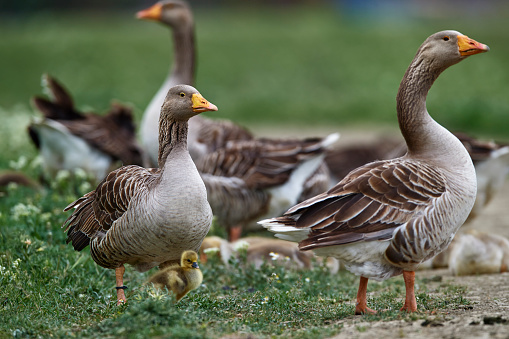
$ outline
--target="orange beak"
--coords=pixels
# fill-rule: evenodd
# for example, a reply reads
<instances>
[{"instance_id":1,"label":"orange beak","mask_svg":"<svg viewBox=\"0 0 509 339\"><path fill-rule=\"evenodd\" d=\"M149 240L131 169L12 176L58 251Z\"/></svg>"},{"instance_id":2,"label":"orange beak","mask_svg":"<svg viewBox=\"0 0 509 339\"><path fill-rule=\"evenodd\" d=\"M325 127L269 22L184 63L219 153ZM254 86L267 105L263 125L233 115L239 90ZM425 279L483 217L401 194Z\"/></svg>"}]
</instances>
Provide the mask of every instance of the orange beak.
<instances>
[{"instance_id":1,"label":"orange beak","mask_svg":"<svg viewBox=\"0 0 509 339\"><path fill-rule=\"evenodd\" d=\"M193 112L198 113L200 113L208 111L216 111L219 109L213 104L208 102L201 94L197 93L196 93L192 95L192 104Z\"/></svg>"},{"instance_id":2,"label":"orange beak","mask_svg":"<svg viewBox=\"0 0 509 339\"><path fill-rule=\"evenodd\" d=\"M457 42L460 54L463 56L467 56L476 54L489 51L489 47L486 45L478 42L472 39L465 35L459 35L457 38Z\"/></svg>"},{"instance_id":3,"label":"orange beak","mask_svg":"<svg viewBox=\"0 0 509 339\"><path fill-rule=\"evenodd\" d=\"M158 3L157 3L152 6L144 10L140 11L136 13L136 17L139 19L151 20L160 21L161 17L162 9L162 4Z\"/></svg>"}]
</instances>

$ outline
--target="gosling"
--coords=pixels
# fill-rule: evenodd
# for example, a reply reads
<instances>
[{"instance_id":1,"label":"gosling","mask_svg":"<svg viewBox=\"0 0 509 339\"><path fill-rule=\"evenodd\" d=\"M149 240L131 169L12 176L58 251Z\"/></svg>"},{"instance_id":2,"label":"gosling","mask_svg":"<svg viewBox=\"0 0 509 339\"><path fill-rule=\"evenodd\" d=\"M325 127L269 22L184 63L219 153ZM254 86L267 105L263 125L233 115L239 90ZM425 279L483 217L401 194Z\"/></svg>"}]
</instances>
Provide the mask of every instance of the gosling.
<instances>
[{"instance_id":1,"label":"gosling","mask_svg":"<svg viewBox=\"0 0 509 339\"><path fill-rule=\"evenodd\" d=\"M150 277L147 283L151 283L157 288L163 289L165 287L176 295L176 302L178 302L189 292L199 287L203 280L203 276L198 264L198 257L197 253L191 250L189 250L182 253L180 266L176 264L172 266L167 267Z\"/></svg>"}]
</instances>

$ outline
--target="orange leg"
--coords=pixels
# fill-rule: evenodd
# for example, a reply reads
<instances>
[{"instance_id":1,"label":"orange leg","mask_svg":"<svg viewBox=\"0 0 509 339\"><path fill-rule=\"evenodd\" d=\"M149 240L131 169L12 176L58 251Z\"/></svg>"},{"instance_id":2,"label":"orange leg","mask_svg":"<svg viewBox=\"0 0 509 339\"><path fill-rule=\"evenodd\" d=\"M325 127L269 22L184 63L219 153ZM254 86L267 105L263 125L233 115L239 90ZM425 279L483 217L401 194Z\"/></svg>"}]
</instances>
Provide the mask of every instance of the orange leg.
<instances>
[{"instance_id":1,"label":"orange leg","mask_svg":"<svg viewBox=\"0 0 509 339\"><path fill-rule=\"evenodd\" d=\"M126 301L124 290L126 288L123 284L123 276L125 272L125 268L123 264L121 266L115 269L116 280L117 298L117 305L119 305L125 303Z\"/></svg>"},{"instance_id":2,"label":"orange leg","mask_svg":"<svg viewBox=\"0 0 509 339\"><path fill-rule=\"evenodd\" d=\"M229 231L229 241L232 242L233 242L241 238L242 230L242 226L233 226L235 227L231 227Z\"/></svg>"},{"instance_id":3,"label":"orange leg","mask_svg":"<svg viewBox=\"0 0 509 339\"><path fill-rule=\"evenodd\" d=\"M367 291L368 278L362 277L361 275L360 280L359 287L357 295L357 301L355 310L355 314L358 315L369 313L370 314L376 314L376 311L373 310L367 307L366 293Z\"/></svg>"},{"instance_id":4,"label":"orange leg","mask_svg":"<svg viewBox=\"0 0 509 339\"><path fill-rule=\"evenodd\" d=\"M405 283L406 291L406 295L405 302L403 306L399 311L415 312L417 311L417 307L416 300L414 292L415 272L411 271L403 271L403 275Z\"/></svg>"}]
</instances>

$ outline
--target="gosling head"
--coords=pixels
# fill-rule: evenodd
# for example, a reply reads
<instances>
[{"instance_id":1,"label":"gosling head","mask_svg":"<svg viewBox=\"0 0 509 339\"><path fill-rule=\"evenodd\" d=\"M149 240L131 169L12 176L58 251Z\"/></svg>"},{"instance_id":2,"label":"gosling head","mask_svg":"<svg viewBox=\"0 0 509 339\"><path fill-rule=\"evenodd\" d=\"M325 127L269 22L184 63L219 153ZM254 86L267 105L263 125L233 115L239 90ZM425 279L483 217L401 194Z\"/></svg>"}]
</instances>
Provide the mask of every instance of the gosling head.
<instances>
[{"instance_id":1,"label":"gosling head","mask_svg":"<svg viewBox=\"0 0 509 339\"><path fill-rule=\"evenodd\" d=\"M462 60L471 55L489 51L489 47L487 45L480 43L457 31L451 30L446 30L434 34L427 38L423 44L420 47L417 54L428 61L431 65L431 67L442 70L457 63Z\"/></svg>"},{"instance_id":2,"label":"gosling head","mask_svg":"<svg viewBox=\"0 0 509 339\"><path fill-rule=\"evenodd\" d=\"M193 27L193 18L191 10L189 6L186 2L177 0L167 0L165 1L160 1L147 9L137 12L136 16L138 19L153 20L167 25L175 29L183 27Z\"/></svg>"},{"instance_id":3,"label":"gosling head","mask_svg":"<svg viewBox=\"0 0 509 339\"><path fill-rule=\"evenodd\" d=\"M218 111L217 107L213 104L207 101L194 87L187 85L178 85L171 88L168 92L164 102L161 108L161 119L169 119L183 121L187 120L196 115L208 111Z\"/></svg>"},{"instance_id":4,"label":"gosling head","mask_svg":"<svg viewBox=\"0 0 509 339\"><path fill-rule=\"evenodd\" d=\"M181 267L187 268L190 269L197 269L199 268L198 263L198 257L197 253L191 250L189 250L183 252L181 258Z\"/></svg>"}]
</instances>

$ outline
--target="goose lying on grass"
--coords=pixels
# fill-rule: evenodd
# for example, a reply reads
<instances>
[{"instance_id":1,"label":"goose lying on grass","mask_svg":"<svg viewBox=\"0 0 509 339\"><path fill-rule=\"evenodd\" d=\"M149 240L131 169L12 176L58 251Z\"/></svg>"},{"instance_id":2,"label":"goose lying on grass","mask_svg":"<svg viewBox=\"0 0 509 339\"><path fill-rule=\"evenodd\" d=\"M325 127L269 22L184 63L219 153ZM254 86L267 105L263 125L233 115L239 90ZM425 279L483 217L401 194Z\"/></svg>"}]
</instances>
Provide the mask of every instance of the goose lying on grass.
<instances>
[{"instance_id":1,"label":"goose lying on grass","mask_svg":"<svg viewBox=\"0 0 509 339\"><path fill-rule=\"evenodd\" d=\"M449 269L452 274L461 276L466 275L501 273L509 271L509 239L498 235L481 232L474 230L469 230L456 236L449 249Z\"/></svg>"},{"instance_id":2,"label":"goose lying on grass","mask_svg":"<svg viewBox=\"0 0 509 339\"><path fill-rule=\"evenodd\" d=\"M135 164L142 165L142 152L136 141L135 128L131 108L115 103L107 114L102 116L92 113L82 113L75 108L72 98L62 85L45 73L41 79L51 96L51 100L40 97L34 97L33 102L36 108L43 114L44 118L36 120L29 125L28 131L32 141L40 151L45 171L54 177L59 170L73 170L79 168L83 169L98 181L102 180L109 171L115 168L115 162L120 162L125 165Z\"/></svg>"},{"instance_id":3,"label":"goose lying on grass","mask_svg":"<svg viewBox=\"0 0 509 339\"><path fill-rule=\"evenodd\" d=\"M264 262L282 264L290 267L305 268L309 269L312 268L312 261L314 257L320 263L320 258L314 256L313 252L304 251L300 251L296 243L270 238L253 236L241 238L237 241L231 242L216 236L208 236L203 241L200 250L200 256L203 262L208 261L208 253L211 248L218 254L224 264L228 265L230 260L235 257L240 249L246 249L246 260L248 264L253 264L255 268L259 268ZM333 258L327 258L326 265L332 275L337 273L340 267L339 262Z\"/></svg>"},{"instance_id":4,"label":"goose lying on grass","mask_svg":"<svg viewBox=\"0 0 509 339\"><path fill-rule=\"evenodd\" d=\"M367 307L366 294L368 279L383 280L403 273L407 294L401 311L414 312L418 309L414 293L414 272L422 262L435 256L447 247L473 207L476 194L476 177L472 161L466 149L456 137L431 118L426 109L426 96L433 83L444 70L471 55L488 51L488 47L469 38L456 31L443 31L429 36L421 46L402 79L397 97L397 110L399 125L408 149L407 154L400 158L369 163L354 170L333 188L326 192L292 207L281 217L260 221L263 226L276 233L279 238L299 242L300 250L313 250L319 255L336 257L353 273L360 276L355 313L359 314L376 312Z\"/></svg>"},{"instance_id":5,"label":"goose lying on grass","mask_svg":"<svg viewBox=\"0 0 509 339\"><path fill-rule=\"evenodd\" d=\"M65 223L68 236L67 242L71 242L75 250L80 251L90 244L92 259L102 267L115 269L117 281L117 295L119 304L125 301L123 281L124 264L130 264L140 271L145 271L158 265L162 268L180 261L182 252L190 249L198 252L202 241L210 229L212 218L212 212L208 203L205 186L186 148L187 138L188 120L197 114L208 111L216 111L217 107L204 99L195 88L185 85L179 85L171 88L161 109L158 169L146 169L135 165L122 167L108 174L95 190L88 193L66 207L64 211L75 209Z\"/></svg>"},{"instance_id":6,"label":"goose lying on grass","mask_svg":"<svg viewBox=\"0 0 509 339\"><path fill-rule=\"evenodd\" d=\"M196 252L192 251L186 251L182 253L180 265L176 264L165 268L156 273L149 278L148 283L152 283L157 288L161 289L166 288L174 293L176 297L176 302L180 301L186 294L200 286L203 279L203 275L198 264L198 256Z\"/></svg>"}]
</instances>

